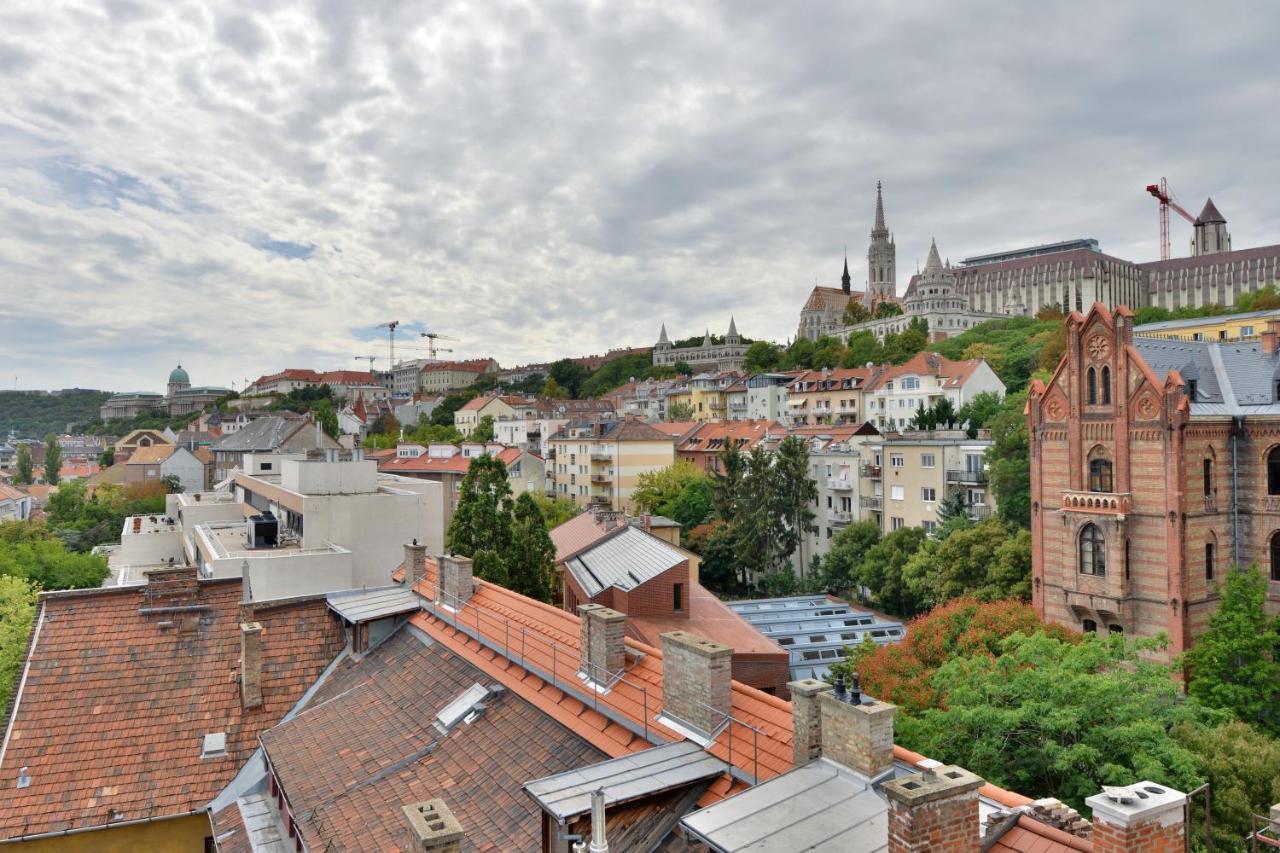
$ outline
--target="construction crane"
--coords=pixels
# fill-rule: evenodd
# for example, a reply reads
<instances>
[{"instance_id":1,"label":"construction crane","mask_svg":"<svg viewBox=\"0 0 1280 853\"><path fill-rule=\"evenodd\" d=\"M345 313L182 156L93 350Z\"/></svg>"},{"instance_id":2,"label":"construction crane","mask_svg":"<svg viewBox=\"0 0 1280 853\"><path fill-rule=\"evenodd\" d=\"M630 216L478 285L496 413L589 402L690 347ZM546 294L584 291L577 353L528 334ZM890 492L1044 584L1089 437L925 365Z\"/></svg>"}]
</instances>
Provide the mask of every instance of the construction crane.
<instances>
[{"instance_id":1,"label":"construction crane","mask_svg":"<svg viewBox=\"0 0 1280 853\"><path fill-rule=\"evenodd\" d=\"M365 360L369 362L370 371L374 370L374 362L378 357L374 355L368 355L366 356L356 356L355 358L358 360Z\"/></svg>"},{"instance_id":2,"label":"construction crane","mask_svg":"<svg viewBox=\"0 0 1280 853\"><path fill-rule=\"evenodd\" d=\"M389 331L389 359L390 369L394 370L395 366L394 351L395 353L395 331L401 321L393 320L386 323L378 324L377 328L387 328Z\"/></svg>"},{"instance_id":3,"label":"construction crane","mask_svg":"<svg viewBox=\"0 0 1280 853\"><path fill-rule=\"evenodd\" d=\"M428 351L430 357L433 361L436 357L437 352L454 352L449 348L441 348L436 345L436 340L447 340L456 341L460 339L454 337L443 335L429 331L420 333L420 337L428 338Z\"/></svg>"},{"instance_id":4,"label":"construction crane","mask_svg":"<svg viewBox=\"0 0 1280 853\"><path fill-rule=\"evenodd\" d=\"M1169 209L1171 208L1194 226L1196 218L1173 200L1169 192L1166 178L1162 177L1159 184L1151 184L1146 186L1146 191L1160 201L1160 236L1161 260L1169 259L1171 250L1169 232Z\"/></svg>"}]
</instances>

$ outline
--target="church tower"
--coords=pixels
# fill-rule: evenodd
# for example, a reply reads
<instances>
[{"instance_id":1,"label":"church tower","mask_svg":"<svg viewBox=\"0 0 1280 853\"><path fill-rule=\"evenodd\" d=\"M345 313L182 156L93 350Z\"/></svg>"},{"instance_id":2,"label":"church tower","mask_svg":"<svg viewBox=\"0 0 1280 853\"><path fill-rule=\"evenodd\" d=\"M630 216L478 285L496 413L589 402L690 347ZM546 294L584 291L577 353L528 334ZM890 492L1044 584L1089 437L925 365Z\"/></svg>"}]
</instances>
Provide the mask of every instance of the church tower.
<instances>
[{"instance_id":1,"label":"church tower","mask_svg":"<svg viewBox=\"0 0 1280 853\"><path fill-rule=\"evenodd\" d=\"M875 219L867 255L868 266L867 295L866 299L869 308L880 302L896 299L896 247L885 223L881 183L877 181Z\"/></svg>"},{"instance_id":2,"label":"church tower","mask_svg":"<svg viewBox=\"0 0 1280 853\"><path fill-rule=\"evenodd\" d=\"M1226 227L1226 220L1216 207L1210 197L1194 223L1194 232L1191 244L1191 256L1201 256L1231 250L1231 239Z\"/></svg>"}]
</instances>

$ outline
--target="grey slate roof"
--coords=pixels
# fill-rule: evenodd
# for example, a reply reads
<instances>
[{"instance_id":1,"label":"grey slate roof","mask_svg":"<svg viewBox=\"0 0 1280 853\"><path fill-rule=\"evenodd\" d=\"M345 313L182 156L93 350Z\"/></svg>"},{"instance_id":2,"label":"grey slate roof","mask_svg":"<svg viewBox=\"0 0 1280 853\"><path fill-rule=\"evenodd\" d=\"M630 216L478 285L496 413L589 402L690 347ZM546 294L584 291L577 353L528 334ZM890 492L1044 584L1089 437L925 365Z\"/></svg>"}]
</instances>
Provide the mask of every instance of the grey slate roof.
<instances>
[{"instance_id":1,"label":"grey slate roof","mask_svg":"<svg viewBox=\"0 0 1280 853\"><path fill-rule=\"evenodd\" d=\"M415 612L421 608L418 596L409 589L397 586L377 589L342 591L327 594L327 602L329 607L349 622L362 622L407 613Z\"/></svg>"},{"instance_id":2,"label":"grey slate roof","mask_svg":"<svg viewBox=\"0 0 1280 853\"><path fill-rule=\"evenodd\" d=\"M222 436L212 449L216 451L270 451L279 448L301 423L299 419L287 419L278 415L254 419L250 424L235 432Z\"/></svg>"},{"instance_id":3,"label":"grey slate roof","mask_svg":"<svg viewBox=\"0 0 1280 853\"><path fill-rule=\"evenodd\" d=\"M1259 341L1215 342L1145 338L1134 336L1135 347L1159 380L1163 381L1171 370L1177 369L1184 379L1197 381L1196 395L1191 408L1192 416L1280 414L1280 403L1276 398L1277 383L1280 379L1280 355L1263 353Z\"/></svg>"},{"instance_id":4,"label":"grey slate roof","mask_svg":"<svg viewBox=\"0 0 1280 853\"><path fill-rule=\"evenodd\" d=\"M685 554L662 540L628 525L622 532L610 537L583 551L564 563L588 597L592 597L612 586L627 592L687 559Z\"/></svg>"},{"instance_id":5,"label":"grey slate roof","mask_svg":"<svg viewBox=\"0 0 1280 853\"><path fill-rule=\"evenodd\" d=\"M545 811L564 822L590 812L592 792L603 787L607 807L626 802L696 782L713 779L728 771L728 765L704 751L701 747L689 741L678 741L526 783L522 788Z\"/></svg>"},{"instance_id":6,"label":"grey slate roof","mask_svg":"<svg viewBox=\"0 0 1280 853\"><path fill-rule=\"evenodd\" d=\"M834 853L874 853L888 849L888 805L864 778L823 757L683 818L681 824L687 831L719 853L827 851Z\"/></svg>"}]
</instances>

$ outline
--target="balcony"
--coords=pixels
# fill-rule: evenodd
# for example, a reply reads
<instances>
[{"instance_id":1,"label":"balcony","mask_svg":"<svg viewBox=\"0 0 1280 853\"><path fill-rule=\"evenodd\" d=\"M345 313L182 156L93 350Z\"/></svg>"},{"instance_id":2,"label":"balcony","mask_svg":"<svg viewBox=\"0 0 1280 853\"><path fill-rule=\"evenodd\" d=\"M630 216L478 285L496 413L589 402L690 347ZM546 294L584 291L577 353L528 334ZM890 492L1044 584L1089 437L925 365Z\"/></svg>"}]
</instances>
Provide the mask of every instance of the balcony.
<instances>
[{"instance_id":1,"label":"balcony","mask_svg":"<svg viewBox=\"0 0 1280 853\"><path fill-rule=\"evenodd\" d=\"M985 484L988 480L988 476L986 470L969 469L951 469L946 471L946 479L948 483Z\"/></svg>"},{"instance_id":2,"label":"balcony","mask_svg":"<svg viewBox=\"0 0 1280 853\"><path fill-rule=\"evenodd\" d=\"M882 475L881 466L868 464L862 464L860 467L861 476L865 478L876 479L881 479Z\"/></svg>"},{"instance_id":3,"label":"balcony","mask_svg":"<svg viewBox=\"0 0 1280 853\"><path fill-rule=\"evenodd\" d=\"M853 482L846 477L829 477L827 480L827 489L834 491L850 491L853 487Z\"/></svg>"},{"instance_id":4,"label":"balcony","mask_svg":"<svg viewBox=\"0 0 1280 853\"><path fill-rule=\"evenodd\" d=\"M861 508L874 510L878 511L882 509L882 496L861 496L859 502Z\"/></svg>"},{"instance_id":5,"label":"balcony","mask_svg":"<svg viewBox=\"0 0 1280 853\"><path fill-rule=\"evenodd\" d=\"M828 518L832 523L841 524L849 524L852 520L852 514L851 510L842 510L832 509L828 511Z\"/></svg>"},{"instance_id":6,"label":"balcony","mask_svg":"<svg viewBox=\"0 0 1280 853\"><path fill-rule=\"evenodd\" d=\"M600 452L592 452L590 455L590 461L594 463L597 462L603 462L605 463L612 462L612 458L609 454Z\"/></svg>"},{"instance_id":7,"label":"balcony","mask_svg":"<svg viewBox=\"0 0 1280 853\"><path fill-rule=\"evenodd\" d=\"M968 508L968 514L971 520L976 522L984 520L990 517L992 513L992 508L988 505L973 505Z\"/></svg>"},{"instance_id":8,"label":"balcony","mask_svg":"<svg viewBox=\"0 0 1280 853\"><path fill-rule=\"evenodd\" d=\"M592 484L607 484L612 482L612 475L608 473L595 473L590 476L590 480Z\"/></svg>"},{"instance_id":9,"label":"balcony","mask_svg":"<svg viewBox=\"0 0 1280 853\"><path fill-rule=\"evenodd\" d=\"M1129 515L1131 495L1127 493L1112 493L1081 491L1063 491L1061 510L1068 512L1075 512L1101 514Z\"/></svg>"}]
</instances>

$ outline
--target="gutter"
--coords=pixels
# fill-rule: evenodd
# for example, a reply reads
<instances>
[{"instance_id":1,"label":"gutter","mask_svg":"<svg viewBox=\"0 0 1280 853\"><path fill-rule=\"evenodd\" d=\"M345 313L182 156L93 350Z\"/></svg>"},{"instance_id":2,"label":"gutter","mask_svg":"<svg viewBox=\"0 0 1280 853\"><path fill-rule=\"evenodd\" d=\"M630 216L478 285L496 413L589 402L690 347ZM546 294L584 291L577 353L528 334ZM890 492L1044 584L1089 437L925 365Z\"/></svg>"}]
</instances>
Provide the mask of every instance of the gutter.
<instances>
[{"instance_id":1,"label":"gutter","mask_svg":"<svg viewBox=\"0 0 1280 853\"><path fill-rule=\"evenodd\" d=\"M45 839L82 834L89 832L102 831L123 827L147 824L201 815L205 813L203 809L199 809L179 814L149 817L98 825L58 830L34 834L17 836L5 839L0 839L0 844L13 844Z\"/></svg>"}]
</instances>

